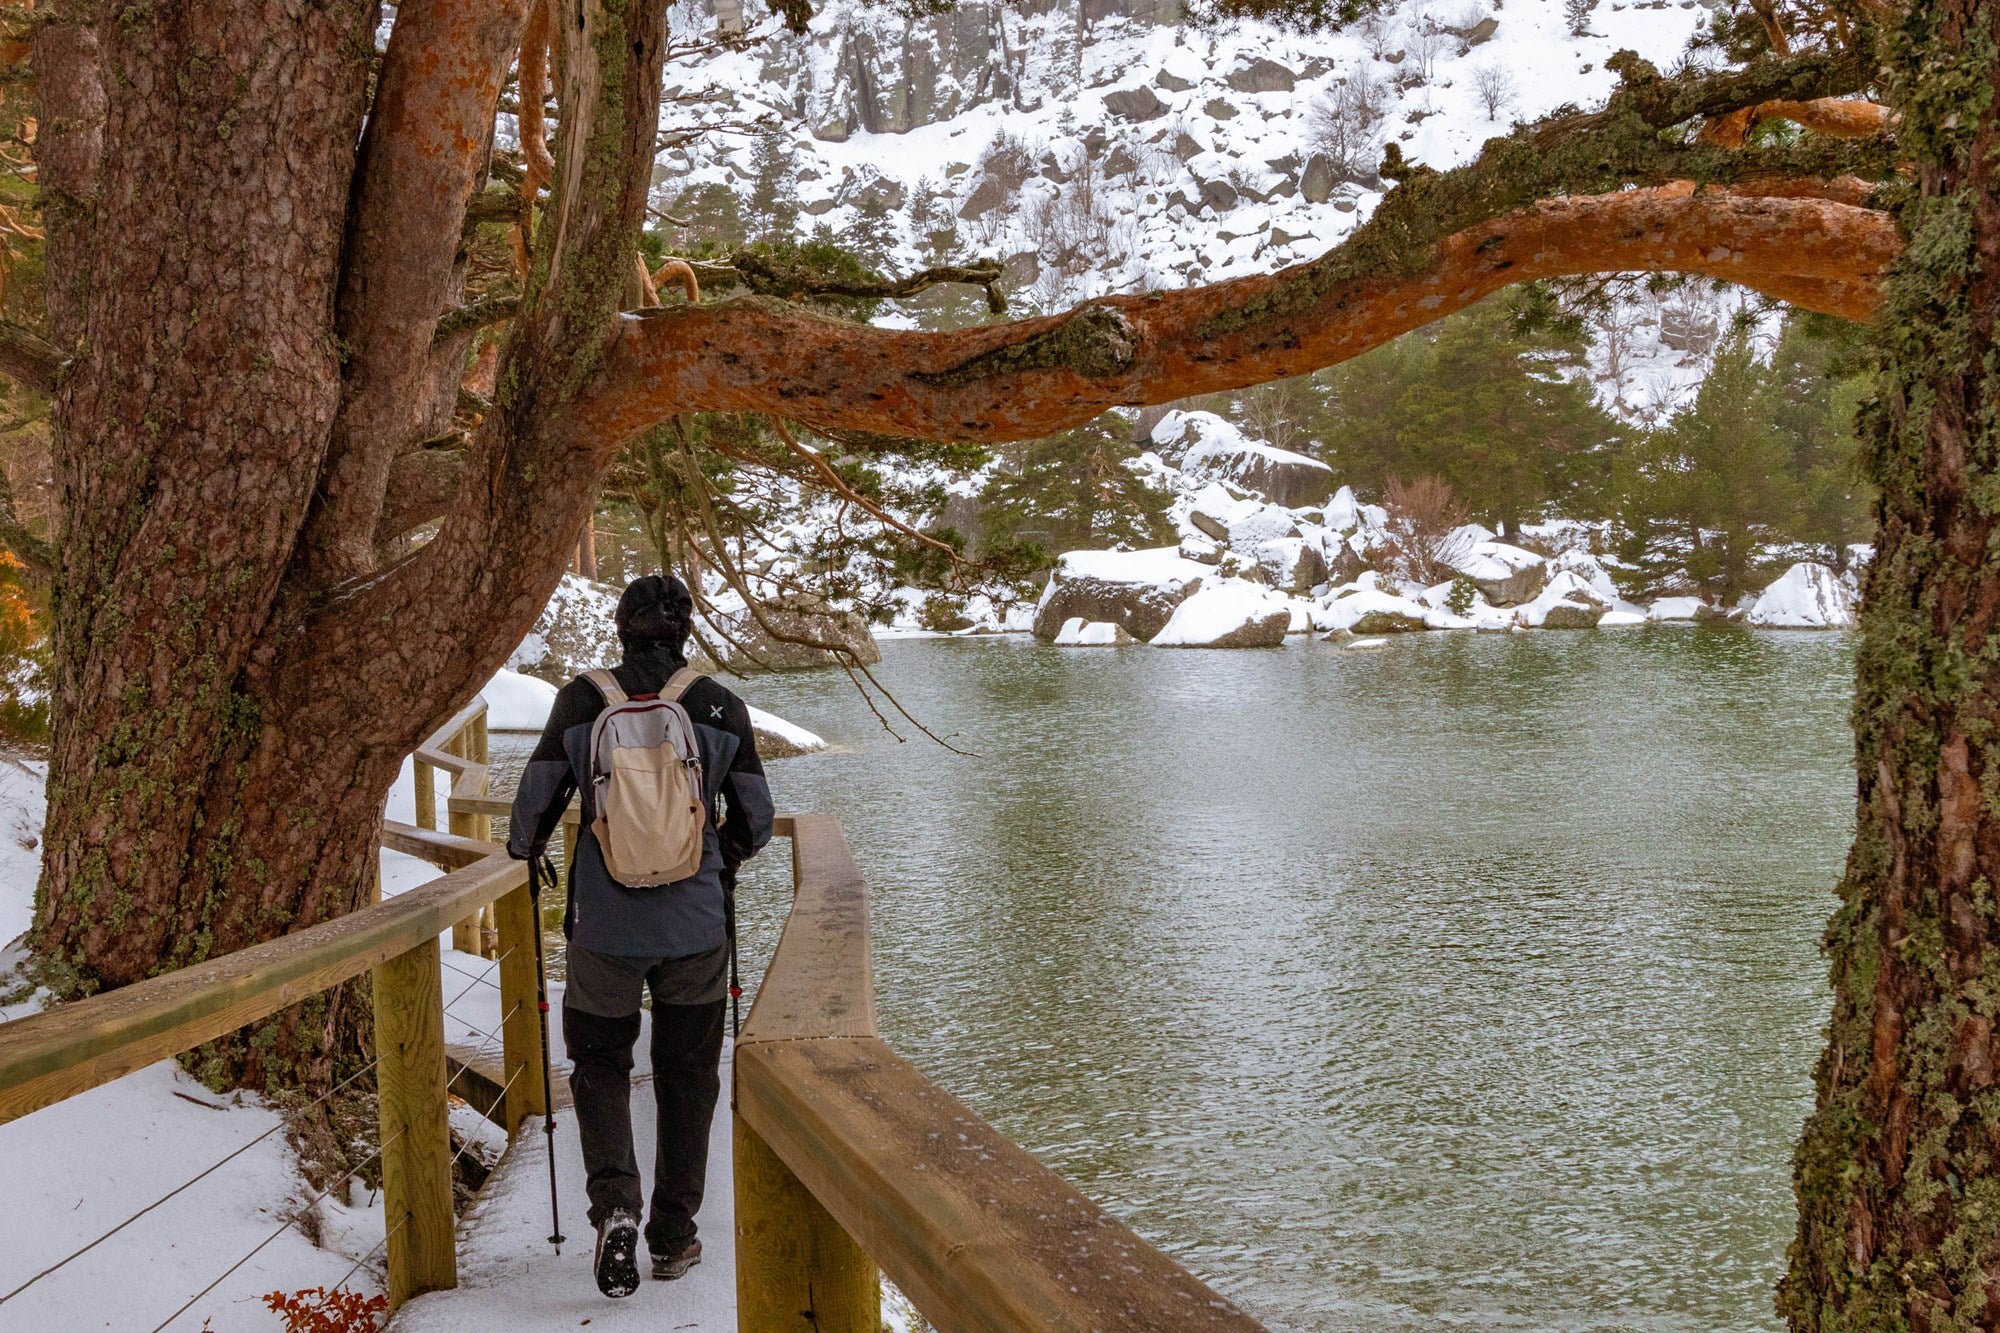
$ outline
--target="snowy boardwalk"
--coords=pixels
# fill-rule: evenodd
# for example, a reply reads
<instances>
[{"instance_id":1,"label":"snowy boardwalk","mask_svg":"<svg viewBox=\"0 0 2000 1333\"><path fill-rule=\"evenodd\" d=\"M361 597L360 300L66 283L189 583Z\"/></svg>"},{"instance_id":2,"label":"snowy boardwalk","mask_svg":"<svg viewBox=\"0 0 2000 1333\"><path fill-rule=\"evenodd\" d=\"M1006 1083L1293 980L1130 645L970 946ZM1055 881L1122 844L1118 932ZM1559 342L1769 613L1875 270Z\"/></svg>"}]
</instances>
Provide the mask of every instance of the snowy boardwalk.
<instances>
[{"instance_id":1,"label":"snowy boardwalk","mask_svg":"<svg viewBox=\"0 0 2000 1333\"><path fill-rule=\"evenodd\" d=\"M558 1258L549 1244L549 1186L545 1140L540 1122L524 1126L459 1227L459 1288L420 1296L402 1308L388 1327L394 1333L490 1333L497 1329L563 1329L677 1331L684 1333L736 1333L731 1193L730 1120L726 1104L728 1072L725 1064L725 1104L719 1106L710 1142L707 1195L698 1219L705 1257L685 1278L672 1282L643 1281L635 1295L614 1302L597 1293L591 1270L593 1236L585 1219L584 1176L573 1111L559 1112L555 1151L566 1241ZM634 1119L636 1154L649 1185L654 1145L650 1079L635 1072ZM642 1061L649 1042L642 1034L637 1049Z\"/></svg>"}]
</instances>

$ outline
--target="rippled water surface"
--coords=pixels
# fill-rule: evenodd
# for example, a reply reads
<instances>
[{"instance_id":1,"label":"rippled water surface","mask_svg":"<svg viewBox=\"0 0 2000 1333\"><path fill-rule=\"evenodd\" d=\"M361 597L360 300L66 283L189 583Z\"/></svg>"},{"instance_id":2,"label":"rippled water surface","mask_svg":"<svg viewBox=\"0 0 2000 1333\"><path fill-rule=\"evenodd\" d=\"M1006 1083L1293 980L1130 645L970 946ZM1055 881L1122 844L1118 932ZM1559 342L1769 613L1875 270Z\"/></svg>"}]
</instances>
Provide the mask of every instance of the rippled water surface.
<instances>
[{"instance_id":1,"label":"rippled water surface","mask_svg":"<svg viewBox=\"0 0 2000 1333\"><path fill-rule=\"evenodd\" d=\"M885 1035L926 1072L1276 1329L1775 1329L1768 1296L1792 1225L1788 1167L1827 1003L1817 945L1852 818L1846 636L1660 627L1615 632L1406 636L1373 653L1303 642L1275 651L1058 650L1019 640L892 641L879 672L910 709L977 757L890 739L836 673L761 679L741 687L753 702L827 734L842 751L772 765L779 808L840 815L873 889L878 988ZM745 893L760 957L782 908L785 859L770 857Z\"/></svg>"}]
</instances>

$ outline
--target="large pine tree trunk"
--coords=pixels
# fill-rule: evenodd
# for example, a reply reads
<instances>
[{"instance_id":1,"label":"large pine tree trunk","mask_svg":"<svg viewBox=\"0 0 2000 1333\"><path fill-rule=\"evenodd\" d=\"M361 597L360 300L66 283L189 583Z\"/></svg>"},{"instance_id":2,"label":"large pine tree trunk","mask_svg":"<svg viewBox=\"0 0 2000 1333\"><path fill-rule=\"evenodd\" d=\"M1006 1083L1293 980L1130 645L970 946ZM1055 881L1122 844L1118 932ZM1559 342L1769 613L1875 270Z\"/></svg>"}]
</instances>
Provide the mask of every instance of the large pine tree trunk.
<instances>
[{"instance_id":1,"label":"large pine tree trunk","mask_svg":"<svg viewBox=\"0 0 2000 1333\"><path fill-rule=\"evenodd\" d=\"M1858 829L1827 941L1835 1000L1828 1045L1817 1070L1818 1099L1796 1158L1799 1228L1778 1307L1798 1330L2000 1329L2000 941L2000 457L1994 414L2000 399L2000 185L1995 176L2000 2L1949 0L1912 9L1891 55L1891 89L1918 169L1901 215L1910 238L1882 319L1885 365L1863 428L1881 499L1881 528L1862 613L1856 700Z\"/></svg>"},{"instance_id":2,"label":"large pine tree trunk","mask_svg":"<svg viewBox=\"0 0 2000 1333\"><path fill-rule=\"evenodd\" d=\"M392 755L363 763L342 737L303 734L287 705L306 683L273 677L272 614L310 500L340 394L341 366L330 323L374 14L362 0L314 5L220 3L130 11L99 31L97 57L108 98L91 210L55 226L56 254L88 355L75 360L56 404L54 450L63 521L54 594L54 726L40 946L92 985L116 986L348 910L358 901Z\"/></svg>"},{"instance_id":3,"label":"large pine tree trunk","mask_svg":"<svg viewBox=\"0 0 2000 1333\"><path fill-rule=\"evenodd\" d=\"M494 407L464 451L474 484L456 487L436 537L415 552L385 556L384 536L401 533L389 494L401 455L435 430L432 410L464 371L466 337L436 338L437 321L462 294L464 207L482 179L495 101L518 39L521 0L429 0L402 8L387 53L375 56L376 7L365 0L236 4L213 0L100 15L91 27L52 24L42 45L50 102L103 113L101 133L79 131L51 180L54 328L73 358L55 399L55 457L63 519L54 592L54 720L44 878L33 942L83 989L117 986L337 917L366 901L384 797L404 754L466 701L533 621L570 557L616 437L577 438L569 405L588 388L615 320L650 182L663 26L658 8L623 0L576 0L564 37L563 168ZM247 1084L322 1079L353 1015L336 991L219 1047L210 1073Z\"/></svg>"}]
</instances>

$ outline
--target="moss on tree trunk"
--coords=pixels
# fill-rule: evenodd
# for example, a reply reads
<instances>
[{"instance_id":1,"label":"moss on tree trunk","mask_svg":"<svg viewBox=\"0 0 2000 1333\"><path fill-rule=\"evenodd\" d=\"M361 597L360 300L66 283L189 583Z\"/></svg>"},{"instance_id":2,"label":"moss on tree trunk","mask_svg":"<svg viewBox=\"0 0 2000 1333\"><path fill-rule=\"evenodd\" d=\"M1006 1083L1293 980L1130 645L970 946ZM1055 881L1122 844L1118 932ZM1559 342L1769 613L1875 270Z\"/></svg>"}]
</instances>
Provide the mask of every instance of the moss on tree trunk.
<instances>
[{"instance_id":1,"label":"moss on tree trunk","mask_svg":"<svg viewBox=\"0 0 2000 1333\"><path fill-rule=\"evenodd\" d=\"M1995 58L2000 2L1947 0L1912 7L1890 39L1888 84L1916 170L1894 205L1908 239L1882 315L1879 392L1862 417L1870 467L1881 491L1879 550L1866 582L1857 669L1857 832L1826 941L1835 1000L1827 1047L1817 1068L1817 1100L1796 1156L1799 1231L1778 1294L1778 1311L1798 1330L1963 1330L2000 1328L2000 1087L1996 1087L1996 1021L2000 1012L2000 666L2000 541L2000 440L1995 439L1996 319L2000 317L2000 191L1996 191Z\"/></svg>"}]
</instances>

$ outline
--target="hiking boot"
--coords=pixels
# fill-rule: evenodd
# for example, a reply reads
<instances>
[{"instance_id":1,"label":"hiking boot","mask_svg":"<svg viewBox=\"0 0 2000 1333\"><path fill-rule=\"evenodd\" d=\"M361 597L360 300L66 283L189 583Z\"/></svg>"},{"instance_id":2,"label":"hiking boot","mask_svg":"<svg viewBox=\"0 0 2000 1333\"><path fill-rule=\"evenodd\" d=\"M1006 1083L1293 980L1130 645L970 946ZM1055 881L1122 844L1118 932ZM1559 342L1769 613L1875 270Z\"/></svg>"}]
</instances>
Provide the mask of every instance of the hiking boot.
<instances>
[{"instance_id":1,"label":"hiking boot","mask_svg":"<svg viewBox=\"0 0 2000 1333\"><path fill-rule=\"evenodd\" d=\"M702 1259L702 1245L698 1238L690 1241L684 1246L668 1253L652 1252L652 1277L657 1280L674 1280L682 1277Z\"/></svg>"},{"instance_id":2,"label":"hiking boot","mask_svg":"<svg viewBox=\"0 0 2000 1333\"><path fill-rule=\"evenodd\" d=\"M632 1213L623 1209L611 1212L598 1227L594 1272L600 1291L607 1297L618 1298L630 1295L637 1289L640 1279L636 1258L640 1220Z\"/></svg>"}]
</instances>

